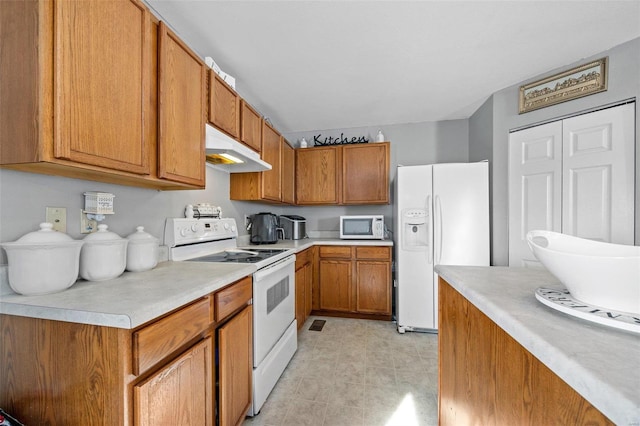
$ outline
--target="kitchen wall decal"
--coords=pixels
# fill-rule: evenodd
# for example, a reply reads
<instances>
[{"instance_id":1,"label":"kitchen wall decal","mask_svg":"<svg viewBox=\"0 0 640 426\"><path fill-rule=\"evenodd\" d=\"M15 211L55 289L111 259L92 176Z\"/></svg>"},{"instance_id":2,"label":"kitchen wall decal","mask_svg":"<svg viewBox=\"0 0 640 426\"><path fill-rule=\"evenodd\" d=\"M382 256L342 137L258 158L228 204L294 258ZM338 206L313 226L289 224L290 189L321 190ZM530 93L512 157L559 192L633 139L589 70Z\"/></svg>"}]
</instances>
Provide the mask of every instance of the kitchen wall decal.
<instances>
[{"instance_id":1,"label":"kitchen wall decal","mask_svg":"<svg viewBox=\"0 0 640 426\"><path fill-rule=\"evenodd\" d=\"M314 135L313 138L314 146L340 145L341 144L351 144L368 143L369 139L365 136L355 137L344 137L344 133L341 133L339 137L337 136L330 136L322 138L322 134Z\"/></svg>"},{"instance_id":2,"label":"kitchen wall decal","mask_svg":"<svg viewBox=\"0 0 640 426\"><path fill-rule=\"evenodd\" d=\"M608 56L534 82L521 86L519 92L519 114L524 113L607 90L608 75L607 70Z\"/></svg>"}]
</instances>

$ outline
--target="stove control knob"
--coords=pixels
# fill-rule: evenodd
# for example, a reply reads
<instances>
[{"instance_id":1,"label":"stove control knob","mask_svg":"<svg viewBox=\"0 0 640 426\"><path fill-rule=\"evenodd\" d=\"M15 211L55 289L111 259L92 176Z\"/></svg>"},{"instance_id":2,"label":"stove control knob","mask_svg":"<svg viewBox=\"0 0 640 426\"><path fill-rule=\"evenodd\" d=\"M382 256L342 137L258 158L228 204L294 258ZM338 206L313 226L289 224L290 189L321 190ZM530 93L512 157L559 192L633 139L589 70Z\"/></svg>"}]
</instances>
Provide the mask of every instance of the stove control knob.
<instances>
[{"instance_id":1,"label":"stove control knob","mask_svg":"<svg viewBox=\"0 0 640 426\"><path fill-rule=\"evenodd\" d=\"M181 228L179 232L182 237L186 237L187 231L187 229L185 228L182 229Z\"/></svg>"},{"instance_id":2,"label":"stove control knob","mask_svg":"<svg viewBox=\"0 0 640 426\"><path fill-rule=\"evenodd\" d=\"M231 231L234 232L236 232L237 229L235 225L232 225L231 227Z\"/></svg>"},{"instance_id":3,"label":"stove control knob","mask_svg":"<svg viewBox=\"0 0 640 426\"><path fill-rule=\"evenodd\" d=\"M196 231L197 233L198 228L197 224L193 224L191 227L191 231L195 233Z\"/></svg>"},{"instance_id":4,"label":"stove control knob","mask_svg":"<svg viewBox=\"0 0 640 426\"><path fill-rule=\"evenodd\" d=\"M224 229L227 230L229 229L230 225L228 223L224 223Z\"/></svg>"}]
</instances>

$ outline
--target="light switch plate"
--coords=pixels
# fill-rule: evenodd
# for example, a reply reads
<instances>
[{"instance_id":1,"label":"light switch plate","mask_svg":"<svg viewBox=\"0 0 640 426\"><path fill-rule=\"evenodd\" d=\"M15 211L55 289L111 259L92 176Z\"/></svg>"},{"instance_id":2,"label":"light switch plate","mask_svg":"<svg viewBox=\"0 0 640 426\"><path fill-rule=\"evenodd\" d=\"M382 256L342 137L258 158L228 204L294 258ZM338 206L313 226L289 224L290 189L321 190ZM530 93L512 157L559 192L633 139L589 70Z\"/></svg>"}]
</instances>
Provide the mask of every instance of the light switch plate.
<instances>
[{"instance_id":1,"label":"light switch plate","mask_svg":"<svg viewBox=\"0 0 640 426\"><path fill-rule=\"evenodd\" d=\"M53 223L53 230L61 232L66 233L67 223L66 208L62 207L46 207L46 222Z\"/></svg>"}]
</instances>

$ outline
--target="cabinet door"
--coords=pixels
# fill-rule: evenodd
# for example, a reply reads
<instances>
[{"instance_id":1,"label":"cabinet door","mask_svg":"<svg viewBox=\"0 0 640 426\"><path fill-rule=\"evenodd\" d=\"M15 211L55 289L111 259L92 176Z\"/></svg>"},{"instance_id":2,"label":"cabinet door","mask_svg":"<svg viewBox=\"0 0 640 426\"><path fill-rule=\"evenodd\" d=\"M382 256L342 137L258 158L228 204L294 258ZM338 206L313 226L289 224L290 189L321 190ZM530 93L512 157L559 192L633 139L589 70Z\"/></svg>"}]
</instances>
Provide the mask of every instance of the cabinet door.
<instances>
[{"instance_id":1,"label":"cabinet door","mask_svg":"<svg viewBox=\"0 0 640 426\"><path fill-rule=\"evenodd\" d=\"M259 114L247 103L243 100L241 100L241 133L240 137L242 142L257 152L261 152L262 138L262 120Z\"/></svg>"},{"instance_id":2,"label":"cabinet door","mask_svg":"<svg viewBox=\"0 0 640 426\"><path fill-rule=\"evenodd\" d=\"M375 143L377 144L346 145L342 148L343 152L342 167L342 203L347 204L389 204L389 143Z\"/></svg>"},{"instance_id":3,"label":"cabinet door","mask_svg":"<svg viewBox=\"0 0 640 426\"><path fill-rule=\"evenodd\" d=\"M295 204L295 151L283 137L282 140L282 169L281 173L282 189L282 202L290 204Z\"/></svg>"},{"instance_id":4,"label":"cabinet door","mask_svg":"<svg viewBox=\"0 0 640 426\"><path fill-rule=\"evenodd\" d=\"M634 143L635 109L632 103L563 120L562 193L563 198L562 217L562 233L598 241L630 245L634 245Z\"/></svg>"},{"instance_id":5,"label":"cabinet door","mask_svg":"<svg viewBox=\"0 0 640 426\"><path fill-rule=\"evenodd\" d=\"M320 309L339 311L352 311L352 287L351 283L352 279L352 262L343 260L321 260L319 265L320 295Z\"/></svg>"},{"instance_id":6,"label":"cabinet door","mask_svg":"<svg viewBox=\"0 0 640 426\"><path fill-rule=\"evenodd\" d=\"M252 306L247 306L223 326L218 329L219 383L219 422L221 426L227 426L239 424L246 414L251 403L252 391Z\"/></svg>"},{"instance_id":7,"label":"cabinet door","mask_svg":"<svg viewBox=\"0 0 640 426\"><path fill-rule=\"evenodd\" d=\"M539 266L539 263L530 250L526 241L526 234L531 230L546 230L561 232L562 176L562 123L558 121L512 133L509 137L509 265L513 267L532 266Z\"/></svg>"},{"instance_id":8,"label":"cabinet door","mask_svg":"<svg viewBox=\"0 0 640 426\"><path fill-rule=\"evenodd\" d=\"M313 267L311 263L307 263L304 267L304 284L305 288L304 301L304 314L305 320L311 315L312 307L313 280Z\"/></svg>"},{"instance_id":9,"label":"cabinet door","mask_svg":"<svg viewBox=\"0 0 640 426\"><path fill-rule=\"evenodd\" d=\"M391 288L390 283L391 271L390 262L386 261L356 261L356 268L357 272L356 279L356 311L365 313L391 314Z\"/></svg>"},{"instance_id":10,"label":"cabinet door","mask_svg":"<svg viewBox=\"0 0 640 426\"><path fill-rule=\"evenodd\" d=\"M277 201L281 200L281 137L279 133L265 122L263 122L262 139L262 150L261 155L262 159L272 165L272 170L268 171L262 172L262 198L268 200Z\"/></svg>"},{"instance_id":11,"label":"cabinet door","mask_svg":"<svg viewBox=\"0 0 640 426\"><path fill-rule=\"evenodd\" d=\"M149 13L141 2L133 0L119 2L55 1L54 6L55 19L54 49L55 53L54 74L54 156L72 161L145 175L150 173L147 130L151 122L146 102L152 91L150 62L151 48L151 22Z\"/></svg>"},{"instance_id":12,"label":"cabinet door","mask_svg":"<svg viewBox=\"0 0 640 426\"><path fill-rule=\"evenodd\" d=\"M212 362L213 358L212 347L212 338L208 337L188 350L174 361L143 382L134 387L134 414L138 426L165 424L196 425L213 424L213 379Z\"/></svg>"},{"instance_id":13,"label":"cabinet door","mask_svg":"<svg viewBox=\"0 0 640 426\"><path fill-rule=\"evenodd\" d=\"M297 322L298 330L303 326L306 319L305 299L306 293L306 287L305 283L306 277L306 272L305 265L295 271L295 315Z\"/></svg>"},{"instance_id":14,"label":"cabinet door","mask_svg":"<svg viewBox=\"0 0 640 426\"><path fill-rule=\"evenodd\" d=\"M340 183L340 179L341 147L317 147L296 150L296 200L297 204L339 204L341 200L339 195Z\"/></svg>"},{"instance_id":15,"label":"cabinet door","mask_svg":"<svg viewBox=\"0 0 640 426\"><path fill-rule=\"evenodd\" d=\"M234 138L239 138L240 134L240 98L236 92L217 75L214 71L209 70L209 103L208 118L211 123Z\"/></svg>"},{"instance_id":16,"label":"cabinet door","mask_svg":"<svg viewBox=\"0 0 640 426\"><path fill-rule=\"evenodd\" d=\"M158 164L158 176L161 178L204 187L205 181L205 153L204 149L205 131L205 84L206 72L204 64L162 21L159 26L159 59L158 68L159 102Z\"/></svg>"}]
</instances>

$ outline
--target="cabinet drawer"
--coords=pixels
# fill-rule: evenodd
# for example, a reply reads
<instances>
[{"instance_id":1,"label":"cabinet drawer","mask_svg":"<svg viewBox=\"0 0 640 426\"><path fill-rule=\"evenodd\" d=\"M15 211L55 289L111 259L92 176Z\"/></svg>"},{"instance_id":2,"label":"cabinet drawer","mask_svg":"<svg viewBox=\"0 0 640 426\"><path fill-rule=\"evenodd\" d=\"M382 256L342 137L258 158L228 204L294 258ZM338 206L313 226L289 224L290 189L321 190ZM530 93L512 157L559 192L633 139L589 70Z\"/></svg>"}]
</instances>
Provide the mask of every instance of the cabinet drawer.
<instances>
[{"instance_id":1,"label":"cabinet drawer","mask_svg":"<svg viewBox=\"0 0 640 426\"><path fill-rule=\"evenodd\" d=\"M319 246L319 254L321 258L345 258L349 259L352 257L351 250L351 246Z\"/></svg>"},{"instance_id":2,"label":"cabinet drawer","mask_svg":"<svg viewBox=\"0 0 640 426\"><path fill-rule=\"evenodd\" d=\"M211 306L209 297L206 297L167 316L133 333L133 374L139 375L207 329L210 324L210 310Z\"/></svg>"},{"instance_id":3,"label":"cabinet drawer","mask_svg":"<svg viewBox=\"0 0 640 426\"><path fill-rule=\"evenodd\" d=\"M356 257L359 259L379 259L390 260L391 256L391 247L381 246L361 246L356 248Z\"/></svg>"},{"instance_id":4,"label":"cabinet drawer","mask_svg":"<svg viewBox=\"0 0 640 426\"><path fill-rule=\"evenodd\" d=\"M313 250L310 248L298 253L296 253L296 262L295 269L297 270L304 266L304 265L313 261Z\"/></svg>"},{"instance_id":5,"label":"cabinet drawer","mask_svg":"<svg viewBox=\"0 0 640 426\"><path fill-rule=\"evenodd\" d=\"M244 305L252 298L252 277L247 277L219 291L214 294L214 311L215 321L219 322Z\"/></svg>"}]
</instances>

